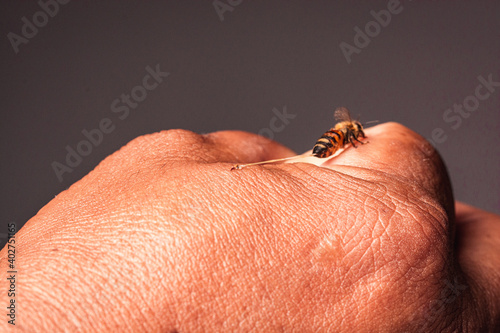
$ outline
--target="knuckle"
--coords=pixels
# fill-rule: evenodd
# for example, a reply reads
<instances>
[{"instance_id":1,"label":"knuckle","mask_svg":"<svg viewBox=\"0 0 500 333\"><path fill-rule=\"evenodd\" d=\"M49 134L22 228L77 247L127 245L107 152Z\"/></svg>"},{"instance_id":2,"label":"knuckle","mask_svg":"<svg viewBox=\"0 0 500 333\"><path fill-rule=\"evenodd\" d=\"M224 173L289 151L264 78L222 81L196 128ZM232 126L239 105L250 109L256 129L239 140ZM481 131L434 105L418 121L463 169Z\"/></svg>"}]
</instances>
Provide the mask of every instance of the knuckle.
<instances>
[{"instance_id":1,"label":"knuckle","mask_svg":"<svg viewBox=\"0 0 500 333\"><path fill-rule=\"evenodd\" d=\"M200 150L205 141L203 136L188 130L178 129L173 129L140 136L134 139L121 149L128 156L135 156L140 159L149 158L158 158L162 160L166 158L175 159L184 159L189 158L194 150Z\"/></svg>"},{"instance_id":2,"label":"knuckle","mask_svg":"<svg viewBox=\"0 0 500 333\"><path fill-rule=\"evenodd\" d=\"M140 136L128 143L133 146L138 146L139 148L150 147L170 147L176 145L184 145L195 144L203 142L203 137L198 134L188 130L178 129L173 129Z\"/></svg>"}]
</instances>

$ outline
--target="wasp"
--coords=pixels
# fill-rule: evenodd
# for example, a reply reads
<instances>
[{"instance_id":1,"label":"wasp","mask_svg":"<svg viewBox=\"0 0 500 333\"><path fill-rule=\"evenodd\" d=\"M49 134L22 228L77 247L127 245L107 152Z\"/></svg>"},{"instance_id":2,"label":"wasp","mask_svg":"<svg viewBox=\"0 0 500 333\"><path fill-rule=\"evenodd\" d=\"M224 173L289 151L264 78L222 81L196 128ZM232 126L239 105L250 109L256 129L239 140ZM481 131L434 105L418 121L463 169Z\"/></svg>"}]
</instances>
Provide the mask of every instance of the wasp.
<instances>
[{"instance_id":1,"label":"wasp","mask_svg":"<svg viewBox=\"0 0 500 333\"><path fill-rule=\"evenodd\" d=\"M314 156L320 158L326 158L331 156L340 149L344 148L349 143L356 148L355 141L361 144L365 144L358 138L366 138L364 133L362 124L356 120L352 120L348 109L344 107L339 107L334 112L334 117L337 122L335 126L324 133L316 142L310 155L302 155L253 163L235 165L230 169L241 169L247 166L279 162L300 157Z\"/></svg>"}]
</instances>

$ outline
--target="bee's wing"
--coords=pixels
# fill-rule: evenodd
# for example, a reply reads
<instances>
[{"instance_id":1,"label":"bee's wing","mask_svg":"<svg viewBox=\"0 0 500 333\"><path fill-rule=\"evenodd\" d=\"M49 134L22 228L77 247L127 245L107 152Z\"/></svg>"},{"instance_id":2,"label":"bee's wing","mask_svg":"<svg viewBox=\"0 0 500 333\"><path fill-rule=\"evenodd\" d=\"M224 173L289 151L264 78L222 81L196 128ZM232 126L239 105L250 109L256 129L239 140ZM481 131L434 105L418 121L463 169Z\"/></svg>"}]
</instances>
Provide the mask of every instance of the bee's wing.
<instances>
[{"instance_id":1,"label":"bee's wing","mask_svg":"<svg viewBox=\"0 0 500 333\"><path fill-rule=\"evenodd\" d=\"M338 107L334 112L334 117L337 122L350 121L348 122L352 121L350 114L348 109L344 107Z\"/></svg>"}]
</instances>

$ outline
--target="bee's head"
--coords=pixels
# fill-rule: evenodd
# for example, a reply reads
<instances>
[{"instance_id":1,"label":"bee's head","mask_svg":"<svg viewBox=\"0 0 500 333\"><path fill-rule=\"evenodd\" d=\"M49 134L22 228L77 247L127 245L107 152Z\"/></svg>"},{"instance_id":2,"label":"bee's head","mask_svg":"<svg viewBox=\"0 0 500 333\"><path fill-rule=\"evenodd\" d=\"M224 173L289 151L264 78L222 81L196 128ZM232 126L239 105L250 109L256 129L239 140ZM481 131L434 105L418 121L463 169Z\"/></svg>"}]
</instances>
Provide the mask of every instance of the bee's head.
<instances>
[{"instance_id":1,"label":"bee's head","mask_svg":"<svg viewBox=\"0 0 500 333\"><path fill-rule=\"evenodd\" d=\"M354 126L357 131L362 131L363 129L363 128L362 124L358 121L353 121Z\"/></svg>"}]
</instances>

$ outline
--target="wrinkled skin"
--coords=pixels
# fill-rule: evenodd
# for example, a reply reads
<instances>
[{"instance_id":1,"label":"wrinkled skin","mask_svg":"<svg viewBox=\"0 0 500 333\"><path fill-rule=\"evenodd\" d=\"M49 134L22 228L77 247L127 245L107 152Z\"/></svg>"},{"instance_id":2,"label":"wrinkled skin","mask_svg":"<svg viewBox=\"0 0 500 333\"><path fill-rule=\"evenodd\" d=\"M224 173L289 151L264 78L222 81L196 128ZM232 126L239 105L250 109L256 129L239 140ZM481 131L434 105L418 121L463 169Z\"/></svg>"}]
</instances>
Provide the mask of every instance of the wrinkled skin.
<instances>
[{"instance_id":1,"label":"wrinkled skin","mask_svg":"<svg viewBox=\"0 0 500 333\"><path fill-rule=\"evenodd\" d=\"M377 332L488 331L499 329L500 289L500 217L460 203L454 204L445 168L436 152L424 139L401 125L389 122L366 130L369 143L345 151L327 162L311 159L324 167L304 163L264 165L230 171L231 165L294 155L286 148L259 136L241 132L218 132L202 136L184 130L173 130L140 137L106 159L93 171L47 204L16 234L19 304L17 330L28 332L86 331L155 332L232 332L312 331ZM6 248L0 253L2 273L7 271ZM2 291L0 305L8 304L7 294ZM3 291L7 282L2 278L0 285ZM7 326L5 317L0 325Z\"/></svg>"}]
</instances>

